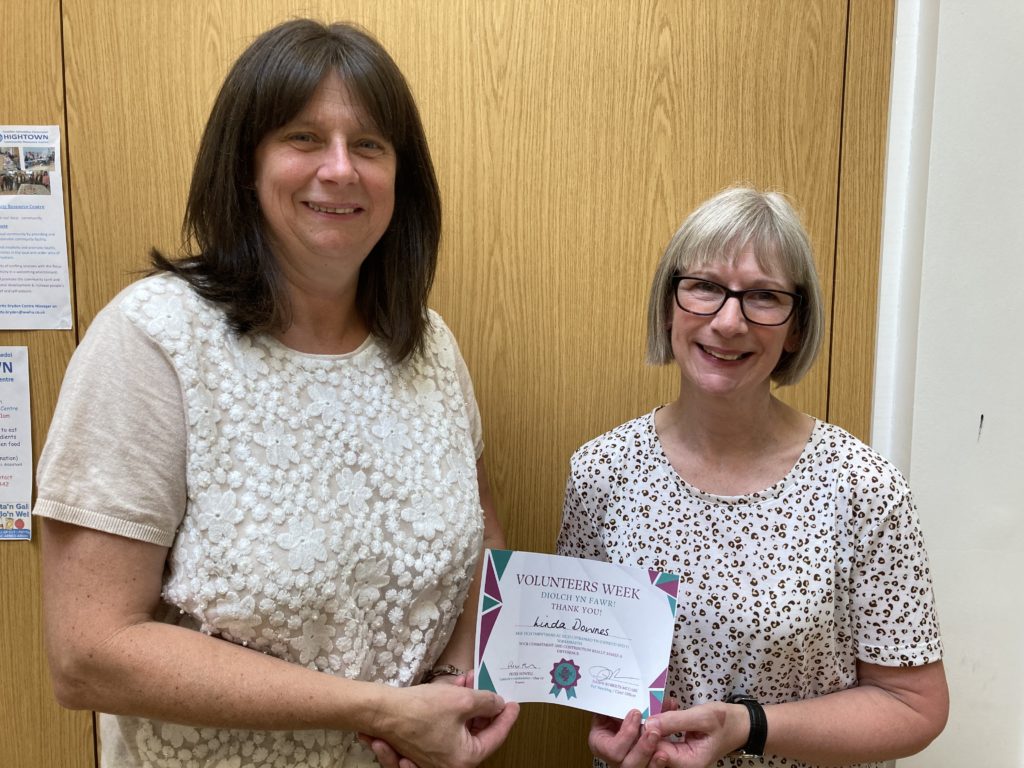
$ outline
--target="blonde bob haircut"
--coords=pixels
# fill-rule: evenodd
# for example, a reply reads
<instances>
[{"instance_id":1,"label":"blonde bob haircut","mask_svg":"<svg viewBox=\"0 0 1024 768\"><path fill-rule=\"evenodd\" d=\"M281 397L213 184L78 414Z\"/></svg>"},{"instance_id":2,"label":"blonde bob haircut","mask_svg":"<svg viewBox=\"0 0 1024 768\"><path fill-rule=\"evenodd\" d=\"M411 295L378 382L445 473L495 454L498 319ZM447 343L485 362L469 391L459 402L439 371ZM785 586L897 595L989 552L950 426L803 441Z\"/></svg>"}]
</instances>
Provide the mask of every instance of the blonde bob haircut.
<instances>
[{"instance_id":1,"label":"blonde bob haircut","mask_svg":"<svg viewBox=\"0 0 1024 768\"><path fill-rule=\"evenodd\" d=\"M824 320L820 286L808 237L797 215L785 197L777 192L763 192L747 187L730 187L704 202L689 215L670 241L658 264L649 298L646 361L654 366L674 362L670 336L670 318L673 311L672 278L706 266L732 261L744 248L751 247L760 268L767 273L788 278L801 298L795 318L799 334L798 347L794 352L784 351L770 377L777 386L796 384L812 365L820 349L824 331Z\"/></svg>"}]
</instances>

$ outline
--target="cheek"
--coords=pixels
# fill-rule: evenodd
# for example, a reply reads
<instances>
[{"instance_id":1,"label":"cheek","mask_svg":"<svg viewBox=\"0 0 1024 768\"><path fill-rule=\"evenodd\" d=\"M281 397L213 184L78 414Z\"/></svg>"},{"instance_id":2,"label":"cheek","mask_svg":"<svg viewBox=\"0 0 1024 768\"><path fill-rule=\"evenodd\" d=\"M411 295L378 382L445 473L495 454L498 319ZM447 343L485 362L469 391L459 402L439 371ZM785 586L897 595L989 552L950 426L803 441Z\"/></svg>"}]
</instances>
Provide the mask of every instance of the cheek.
<instances>
[{"instance_id":1,"label":"cheek","mask_svg":"<svg viewBox=\"0 0 1024 768\"><path fill-rule=\"evenodd\" d=\"M374 183L379 197L387 201L387 205L394 208L396 177L393 169L389 170L379 169L374 178Z\"/></svg>"}]
</instances>

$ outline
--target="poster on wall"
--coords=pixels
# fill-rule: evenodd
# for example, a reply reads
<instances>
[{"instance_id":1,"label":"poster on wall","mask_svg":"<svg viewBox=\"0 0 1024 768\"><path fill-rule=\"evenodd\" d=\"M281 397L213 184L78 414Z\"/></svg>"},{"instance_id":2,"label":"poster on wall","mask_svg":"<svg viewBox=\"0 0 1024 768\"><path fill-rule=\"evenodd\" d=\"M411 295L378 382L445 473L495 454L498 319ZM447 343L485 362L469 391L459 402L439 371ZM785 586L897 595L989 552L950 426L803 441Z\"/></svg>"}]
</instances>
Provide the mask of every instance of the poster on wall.
<instances>
[{"instance_id":1,"label":"poster on wall","mask_svg":"<svg viewBox=\"0 0 1024 768\"><path fill-rule=\"evenodd\" d=\"M28 348L22 347L0 347L0 540L31 540L31 528L32 455L28 357Z\"/></svg>"},{"instance_id":2,"label":"poster on wall","mask_svg":"<svg viewBox=\"0 0 1024 768\"><path fill-rule=\"evenodd\" d=\"M0 126L0 330L69 329L72 323L63 196L59 126Z\"/></svg>"}]
</instances>

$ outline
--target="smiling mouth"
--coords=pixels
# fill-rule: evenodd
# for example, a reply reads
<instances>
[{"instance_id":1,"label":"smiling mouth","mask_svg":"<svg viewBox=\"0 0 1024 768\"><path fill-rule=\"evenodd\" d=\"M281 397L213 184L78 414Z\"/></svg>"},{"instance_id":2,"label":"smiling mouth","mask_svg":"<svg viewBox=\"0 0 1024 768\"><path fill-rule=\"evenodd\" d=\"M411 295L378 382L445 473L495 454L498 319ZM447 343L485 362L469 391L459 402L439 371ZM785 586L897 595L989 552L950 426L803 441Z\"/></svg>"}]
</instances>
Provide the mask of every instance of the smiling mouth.
<instances>
[{"instance_id":1,"label":"smiling mouth","mask_svg":"<svg viewBox=\"0 0 1024 768\"><path fill-rule=\"evenodd\" d=\"M698 344L702 351L715 359L729 362L733 362L748 357L751 353L747 352L735 353L731 354L715 351L701 344Z\"/></svg>"},{"instance_id":2,"label":"smiling mouth","mask_svg":"<svg viewBox=\"0 0 1024 768\"><path fill-rule=\"evenodd\" d=\"M355 212L358 208L353 207L335 208L322 206L312 203L307 203L308 207L309 207L316 212L336 214L350 214Z\"/></svg>"}]
</instances>

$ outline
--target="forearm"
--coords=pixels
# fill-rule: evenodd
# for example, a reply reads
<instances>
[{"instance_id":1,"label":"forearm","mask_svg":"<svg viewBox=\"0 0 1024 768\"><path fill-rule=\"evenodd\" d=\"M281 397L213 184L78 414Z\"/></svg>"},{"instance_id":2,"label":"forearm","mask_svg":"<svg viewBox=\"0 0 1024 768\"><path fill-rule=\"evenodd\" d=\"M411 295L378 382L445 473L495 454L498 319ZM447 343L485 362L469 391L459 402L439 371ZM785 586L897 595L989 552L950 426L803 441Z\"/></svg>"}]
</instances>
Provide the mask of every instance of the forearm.
<instances>
[{"instance_id":1,"label":"forearm","mask_svg":"<svg viewBox=\"0 0 1024 768\"><path fill-rule=\"evenodd\" d=\"M856 688L798 702L764 706L768 722L767 753L790 757L819 765L846 765L854 763L896 759L917 753L926 747L941 731L945 724L949 704L940 662L917 669L919 674L933 678L941 676L941 684L929 685L927 692L887 690L864 680Z\"/></svg>"},{"instance_id":2,"label":"forearm","mask_svg":"<svg viewBox=\"0 0 1024 768\"><path fill-rule=\"evenodd\" d=\"M948 709L948 694L941 662L910 668L886 668L859 662L858 687L800 701L763 706L768 723L764 753L822 766L843 765L894 759L916 753L925 747L944 727ZM628 750L634 763L643 765L657 751L671 766L707 765L744 746L750 734L750 718L744 705L714 702L662 713L647 720L646 729L661 738L656 747L636 742L636 734L614 735L611 739L598 728L601 743L608 743L624 754ZM666 739L672 734L686 734L682 738Z\"/></svg>"},{"instance_id":3,"label":"forearm","mask_svg":"<svg viewBox=\"0 0 1024 768\"><path fill-rule=\"evenodd\" d=\"M43 519L43 605L46 628L46 648L56 696L64 706L199 725L261 729L329 728L374 731L388 724L399 690L320 673L187 628L156 622L166 548Z\"/></svg>"},{"instance_id":4,"label":"forearm","mask_svg":"<svg viewBox=\"0 0 1024 768\"><path fill-rule=\"evenodd\" d=\"M399 709L393 699L398 689L341 678L312 670L189 629L148 621L122 628L109 638L90 647L69 642L50 653L58 699L67 707L144 717L192 725L263 730L334 729L373 733L386 731L388 713Z\"/></svg>"}]
</instances>

